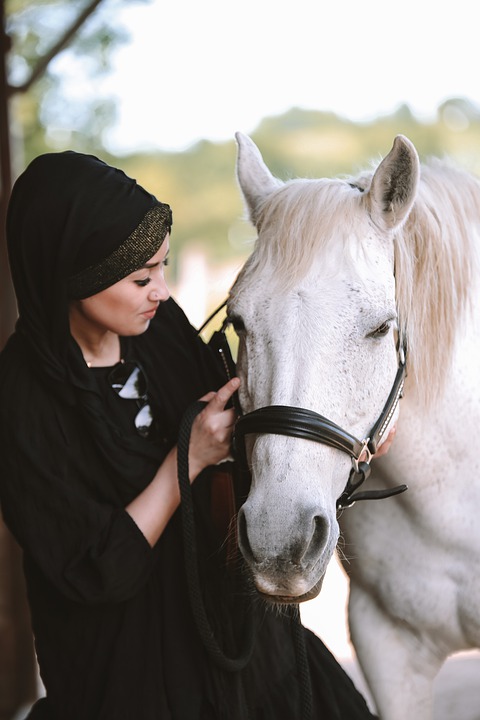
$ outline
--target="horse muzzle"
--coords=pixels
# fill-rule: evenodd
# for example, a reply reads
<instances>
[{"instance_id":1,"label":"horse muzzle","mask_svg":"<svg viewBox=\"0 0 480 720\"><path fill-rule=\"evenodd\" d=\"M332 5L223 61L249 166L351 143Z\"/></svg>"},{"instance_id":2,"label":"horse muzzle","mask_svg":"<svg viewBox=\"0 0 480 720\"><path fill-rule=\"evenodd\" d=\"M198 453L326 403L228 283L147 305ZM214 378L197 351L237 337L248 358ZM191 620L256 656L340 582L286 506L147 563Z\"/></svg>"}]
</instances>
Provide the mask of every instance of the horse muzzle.
<instances>
[{"instance_id":1,"label":"horse muzzle","mask_svg":"<svg viewBox=\"0 0 480 720\"><path fill-rule=\"evenodd\" d=\"M260 512L261 520L258 516L258 505L249 500L241 508L238 515L238 541L241 552L250 572L257 591L267 600L277 603L296 603L311 599L320 592L325 572L335 549L338 537L338 525L305 509L297 514L288 513L289 517L278 515L274 526L271 510L268 514Z\"/></svg>"}]
</instances>

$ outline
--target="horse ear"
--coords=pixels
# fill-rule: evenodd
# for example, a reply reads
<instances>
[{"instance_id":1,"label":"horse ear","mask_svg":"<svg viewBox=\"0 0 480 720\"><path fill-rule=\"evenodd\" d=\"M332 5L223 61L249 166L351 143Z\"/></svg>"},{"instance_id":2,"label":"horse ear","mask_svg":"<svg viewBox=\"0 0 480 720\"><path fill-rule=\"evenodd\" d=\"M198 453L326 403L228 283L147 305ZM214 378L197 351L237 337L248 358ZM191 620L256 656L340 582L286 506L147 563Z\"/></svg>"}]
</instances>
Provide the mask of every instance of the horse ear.
<instances>
[{"instance_id":1,"label":"horse ear","mask_svg":"<svg viewBox=\"0 0 480 720\"><path fill-rule=\"evenodd\" d=\"M266 198L283 184L279 179L275 178L265 164L256 144L247 136L237 131L235 135L238 145L236 173L237 177L251 222L255 225L258 218L260 208Z\"/></svg>"},{"instance_id":2,"label":"horse ear","mask_svg":"<svg viewBox=\"0 0 480 720\"><path fill-rule=\"evenodd\" d=\"M382 161L376 170L373 177L368 195L371 204L370 211L373 221L383 230L390 230L396 228L406 220L415 200L420 173L420 164L417 152L413 144L405 136L399 135L395 139L391 151Z\"/></svg>"}]
</instances>

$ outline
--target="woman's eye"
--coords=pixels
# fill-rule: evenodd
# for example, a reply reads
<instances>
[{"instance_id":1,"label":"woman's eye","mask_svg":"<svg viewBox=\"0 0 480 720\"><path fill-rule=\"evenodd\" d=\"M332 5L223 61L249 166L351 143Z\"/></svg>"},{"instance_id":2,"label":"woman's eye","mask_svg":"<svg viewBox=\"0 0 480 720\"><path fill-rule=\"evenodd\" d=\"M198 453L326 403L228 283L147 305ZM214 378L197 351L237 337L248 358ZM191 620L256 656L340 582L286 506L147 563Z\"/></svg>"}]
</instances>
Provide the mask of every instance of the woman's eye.
<instances>
[{"instance_id":1,"label":"woman's eye","mask_svg":"<svg viewBox=\"0 0 480 720\"><path fill-rule=\"evenodd\" d=\"M166 267L169 265L169 259L167 256L163 261L163 266Z\"/></svg>"},{"instance_id":2,"label":"woman's eye","mask_svg":"<svg viewBox=\"0 0 480 720\"><path fill-rule=\"evenodd\" d=\"M135 282L138 286L143 287L147 286L151 281L151 279L152 278L148 277L141 280L136 280Z\"/></svg>"}]
</instances>

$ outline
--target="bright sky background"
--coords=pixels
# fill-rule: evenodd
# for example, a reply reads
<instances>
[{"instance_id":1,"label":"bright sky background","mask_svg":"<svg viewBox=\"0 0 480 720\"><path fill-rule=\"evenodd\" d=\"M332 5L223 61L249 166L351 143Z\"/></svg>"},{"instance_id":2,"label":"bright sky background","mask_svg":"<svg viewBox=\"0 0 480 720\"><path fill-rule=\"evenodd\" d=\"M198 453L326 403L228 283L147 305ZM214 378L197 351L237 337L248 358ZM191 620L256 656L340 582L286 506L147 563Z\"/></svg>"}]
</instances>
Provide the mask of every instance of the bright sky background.
<instances>
[{"instance_id":1,"label":"bright sky background","mask_svg":"<svg viewBox=\"0 0 480 720\"><path fill-rule=\"evenodd\" d=\"M101 85L120 98L120 121L109 137L111 150L120 151L151 147L180 150L199 139L231 140L236 130L251 133L263 117L281 113L294 106L335 112L354 120L367 120L393 111L405 101L420 119L432 119L439 104L450 97L464 96L480 106L478 4L469 0L403 0L399 2L388 0L292 0L154 0L149 5L134 4L121 11L119 19L131 32L131 42L114 55L114 75Z\"/></svg>"}]
</instances>

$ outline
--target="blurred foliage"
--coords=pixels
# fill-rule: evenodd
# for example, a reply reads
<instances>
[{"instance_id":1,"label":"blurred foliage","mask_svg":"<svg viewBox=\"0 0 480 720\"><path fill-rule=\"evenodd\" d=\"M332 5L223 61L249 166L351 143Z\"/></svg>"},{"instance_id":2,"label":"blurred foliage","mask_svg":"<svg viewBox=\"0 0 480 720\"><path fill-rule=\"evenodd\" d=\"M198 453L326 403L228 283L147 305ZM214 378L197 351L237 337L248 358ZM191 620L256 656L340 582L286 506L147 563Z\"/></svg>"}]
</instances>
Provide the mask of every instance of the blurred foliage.
<instances>
[{"instance_id":1,"label":"blurred foliage","mask_svg":"<svg viewBox=\"0 0 480 720\"><path fill-rule=\"evenodd\" d=\"M40 153L54 149L61 149L66 145L78 151L101 150L103 133L116 121L116 100L110 97L92 96L91 87L98 85L99 78L110 72L112 53L120 45L130 40L128 30L112 20L119 8L129 2L144 3L152 0L102 0L68 44L49 64L46 70L27 92L17 92L13 94L14 140L22 150L24 164ZM27 82L39 59L46 55L89 4L89 0L6 0L6 31L12 42L8 60L9 83L15 89Z\"/></svg>"}]
</instances>

